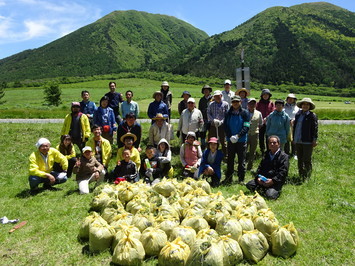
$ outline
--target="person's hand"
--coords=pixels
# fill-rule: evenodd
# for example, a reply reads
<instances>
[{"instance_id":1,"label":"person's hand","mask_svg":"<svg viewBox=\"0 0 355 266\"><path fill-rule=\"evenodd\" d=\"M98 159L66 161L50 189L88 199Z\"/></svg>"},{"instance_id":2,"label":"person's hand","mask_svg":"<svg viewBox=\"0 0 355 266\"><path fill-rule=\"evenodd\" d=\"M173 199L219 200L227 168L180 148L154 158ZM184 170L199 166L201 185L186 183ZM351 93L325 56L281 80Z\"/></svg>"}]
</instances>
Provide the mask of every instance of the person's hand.
<instances>
[{"instance_id":1,"label":"person's hand","mask_svg":"<svg viewBox=\"0 0 355 266\"><path fill-rule=\"evenodd\" d=\"M315 139L312 143L312 147L316 147L317 145L317 141Z\"/></svg>"},{"instance_id":2,"label":"person's hand","mask_svg":"<svg viewBox=\"0 0 355 266\"><path fill-rule=\"evenodd\" d=\"M118 161L117 164L119 167L121 165L121 161Z\"/></svg>"},{"instance_id":3,"label":"person's hand","mask_svg":"<svg viewBox=\"0 0 355 266\"><path fill-rule=\"evenodd\" d=\"M49 180L51 185L53 185L55 182L56 181L54 176L48 173L46 175L48 179Z\"/></svg>"},{"instance_id":4,"label":"person's hand","mask_svg":"<svg viewBox=\"0 0 355 266\"><path fill-rule=\"evenodd\" d=\"M75 164L76 167L80 167L81 163L80 159L78 159Z\"/></svg>"},{"instance_id":5,"label":"person's hand","mask_svg":"<svg viewBox=\"0 0 355 266\"><path fill-rule=\"evenodd\" d=\"M213 123L215 127L219 127L221 125L221 121L217 119L215 119L214 118Z\"/></svg>"},{"instance_id":6,"label":"person's hand","mask_svg":"<svg viewBox=\"0 0 355 266\"><path fill-rule=\"evenodd\" d=\"M137 148L138 152L141 152L142 151L141 147L139 147Z\"/></svg>"},{"instance_id":7,"label":"person's hand","mask_svg":"<svg viewBox=\"0 0 355 266\"><path fill-rule=\"evenodd\" d=\"M274 185L274 183L272 179L268 179L268 180L264 182L264 186L266 187L270 187Z\"/></svg>"},{"instance_id":8,"label":"person's hand","mask_svg":"<svg viewBox=\"0 0 355 266\"><path fill-rule=\"evenodd\" d=\"M264 186L264 182L259 178L257 180L258 184Z\"/></svg>"},{"instance_id":9,"label":"person's hand","mask_svg":"<svg viewBox=\"0 0 355 266\"><path fill-rule=\"evenodd\" d=\"M209 175L213 175L214 173L214 172L213 168L209 166L207 169Z\"/></svg>"},{"instance_id":10,"label":"person's hand","mask_svg":"<svg viewBox=\"0 0 355 266\"><path fill-rule=\"evenodd\" d=\"M95 181L99 179L100 175L99 171L97 169L94 173L94 176L93 176L95 180Z\"/></svg>"}]
</instances>

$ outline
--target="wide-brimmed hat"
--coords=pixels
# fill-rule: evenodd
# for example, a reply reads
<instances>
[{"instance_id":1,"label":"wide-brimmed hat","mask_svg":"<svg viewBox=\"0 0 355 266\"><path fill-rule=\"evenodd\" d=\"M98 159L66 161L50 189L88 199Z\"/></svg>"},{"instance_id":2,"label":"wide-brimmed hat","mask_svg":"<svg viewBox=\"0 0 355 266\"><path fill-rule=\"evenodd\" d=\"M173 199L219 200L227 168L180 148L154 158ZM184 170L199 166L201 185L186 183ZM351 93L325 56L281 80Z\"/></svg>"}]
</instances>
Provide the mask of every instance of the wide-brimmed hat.
<instances>
[{"instance_id":1,"label":"wide-brimmed hat","mask_svg":"<svg viewBox=\"0 0 355 266\"><path fill-rule=\"evenodd\" d=\"M155 100L155 96L158 94L160 94L162 98L163 96L163 95L161 91L156 91L153 93L153 97Z\"/></svg>"},{"instance_id":2,"label":"wide-brimmed hat","mask_svg":"<svg viewBox=\"0 0 355 266\"><path fill-rule=\"evenodd\" d=\"M271 98L272 96L272 95L269 89L263 89L261 93L261 98L262 96L262 95L267 94L269 94Z\"/></svg>"},{"instance_id":3,"label":"wide-brimmed hat","mask_svg":"<svg viewBox=\"0 0 355 266\"><path fill-rule=\"evenodd\" d=\"M89 146L85 146L82 150L83 154L84 153L87 151L92 151L92 148Z\"/></svg>"},{"instance_id":4,"label":"wide-brimmed hat","mask_svg":"<svg viewBox=\"0 0 355 266\"><path fill-rule=\"evenodd\" d=\"M239 101L240 102L241 101L241 97L239 95L235 95L231 97L231 102L235 101Z\"/></svg>"},{"instance_id":5,"label":"wide-brimmed hat","mask_svg":"<svg viewBox=\"0 0 355 266\"><path fill-rule=\"evenodd\" d=\"M136 142L137 138L138 137L134 134L130 132L127 132L127 133L121 136L120 139L121 142L124 143L124 139L128 137L129 137L133 138L133 142Z\"/></svg>"},{"instance_id":6,"label":"wide-brimmed hat","mask_svg":"<svg viewBox=\"0 0 355 266\"><path fill-rule=\"evenodd\" d=\"M38 149L41 145L46 144L46 143L51 144L49 140L46 138L40 138L35 145Z\"/></svg>"},{"instance_id":7,"label":"wide-brimmed hat","mask_svg":"<svg viewBox=\"0 0 355 266\"><path fill-rule=\"evenodd\" d=\"M163 81L161 85L161 87L165 86L169 87L169 83L167 81Z\"/></svg>"},{"instance_id":8,"label":"wide-brimmed hat","mask_svg":"<svg viewBox=\"0 0 355 266\"><path fill-rule=\"evenodd\" d=\"M182 99L185 94L190 96L191 98L191 93L190 95L189 91L184 91L181 96Z\"/></svg>"},{"instance_id":9,"label":"wide-brimmed hat","mask_svg":"<svg viewBox=\"0 0 355 266\"><path fill-rule=\"evenodd\" d=\"M249 98L248 101L248 103L252 102L252 101L256 103L257 102L255 98Z\"/></svg>"},{"instance_id":10,"label":"wide-brimmed hat","mask_svg":"<svg viewBox=\"0 0 355 266\"><path fill-rule=\"evenodd\" d=\"M155 117L152 118L152 120L158 120L162 119L163 120L167 118L165 117L164 116L162 113L157 113Z\"/></svg>"},{"instance_id":11,"label":"wide-brimmed hat","mask_svg":"<svg viewBox=\"0 0 355 266\"><path fill-rule=\"evenodd\" d=\"M79 107L80 109L80 103L78 102L72 102L71 105L71 107Z\"/></svg>"},{"instance_id":12,"label":"wide-brimmed hat","mask_svg":"<svg viewBox=\"0 0 355 266\"><path fill-rule=\"evenodd\" d=\"M311 110L315 109L315 105L312 101L311 98L303 98L301 101L297 102L297 106L300 108L302 108L302 104L305 103L309 103L310 105L310 110Z\"/></svg>"},{"instance_id":13,"label":"wide-brimmed hat","mask_svg":"<svg viewBox=\"0 0 355 266\"><path fill-rule=\"evenodd\" d=\"M222 91L220 90L216 90L213 95L214 96L222 95Z\"/></svg>"},{"instance_id":14,"label":"wide-brimmed hat","mask_svg":"<svg viewBox=\"0 0 355 266\"><path fill-rule=\"evenodd\" d=\"M218 139L215 137L211 137L208 142L209 143L218 143Z\"/></svg>"},{"instance_id":15,"label":"wide-brimmed hat","mask_svg":"<svg viewBox=\"0 0 355 266\"><path fill-rule=\"evenodd\" d=\"M242 89L238 89L236 92L237 95L239 95L239 93L243 91L246 92L246 96L249 96L250 95L250 91L245 88L240 88Z\"/></svg>"},{"instance_id":16,"label":"wide-brimmed hat","mask_svg":"<svg viewBox=\"0 0 355 266\"><path fill-rule=\"evenodd\" d=\"M201 91L202 95L203 94L205 89L207 89L211 92L212 92L212 88L208 85L206 85L208 84L204 85Z\"/></svg>"},{"instance_id":17,"label":"wide-brimmed hat","mask_svg":"<svg viewBox=\"0 0 355 266\"><path fill-rule=\"evenodd\" d=\"M286 100L286 102L288 98L292 98L296 100L297 100L297 96L296 98L295 94L291 93L287 95Z\"/></svg>"}]
</instances>

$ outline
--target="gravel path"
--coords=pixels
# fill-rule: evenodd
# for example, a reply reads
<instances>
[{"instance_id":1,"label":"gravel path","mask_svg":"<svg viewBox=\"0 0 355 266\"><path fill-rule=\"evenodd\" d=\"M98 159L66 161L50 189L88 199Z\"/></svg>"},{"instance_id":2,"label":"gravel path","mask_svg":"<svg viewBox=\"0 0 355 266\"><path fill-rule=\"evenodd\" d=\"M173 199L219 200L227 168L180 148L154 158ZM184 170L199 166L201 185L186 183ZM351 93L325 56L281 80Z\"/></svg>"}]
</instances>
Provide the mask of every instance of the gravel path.
<instances>
[{"instance_id":1,"label":"gravel path","mask_svg":"<svg viewBox=\"0 0 355 266\"><path fill-rule=\"evenodd\" d=\"M65 119L0 119L0 123L31 123L35 124L40 123L63 123ZM355 120L319 120L319 124L355 124ZM137 121L140 123L150 123L151 119L138 119ZM178 123L179 119L171 119L172 124L173 123Z\"/></svg>"}]
</instances>

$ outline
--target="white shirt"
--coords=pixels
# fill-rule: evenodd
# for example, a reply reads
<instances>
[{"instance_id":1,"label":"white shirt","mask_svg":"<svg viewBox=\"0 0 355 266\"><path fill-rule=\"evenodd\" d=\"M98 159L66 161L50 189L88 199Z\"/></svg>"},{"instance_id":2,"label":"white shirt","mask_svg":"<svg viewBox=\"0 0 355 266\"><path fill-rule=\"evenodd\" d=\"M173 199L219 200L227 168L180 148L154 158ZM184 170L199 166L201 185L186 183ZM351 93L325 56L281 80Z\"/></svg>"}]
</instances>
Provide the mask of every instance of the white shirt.
<instances>
[{"instance_id":1,"label":"white shirt","mask_svg":"<svg viewBox=\"0 0 355 266\"><path fill-rule=\"evenodd\" d=\"M230 90L231 91L227 92L224 90L222 92L222 100L227 102L229 105L230 107L231 105L231 96L232 98L235 94L234 92Z\"/></svg>"}]
</instances>

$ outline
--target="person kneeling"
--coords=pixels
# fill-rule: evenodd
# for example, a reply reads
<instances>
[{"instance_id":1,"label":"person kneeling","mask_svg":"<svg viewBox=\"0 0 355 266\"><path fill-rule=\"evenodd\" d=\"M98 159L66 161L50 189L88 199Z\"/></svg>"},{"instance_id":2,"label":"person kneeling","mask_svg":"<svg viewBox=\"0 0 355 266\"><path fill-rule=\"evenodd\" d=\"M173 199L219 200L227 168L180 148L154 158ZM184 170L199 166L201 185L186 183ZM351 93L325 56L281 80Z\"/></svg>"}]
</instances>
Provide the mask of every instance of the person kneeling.
<instances>
[{"instance_id":1,"label":"person kneeling","mask_svg":"<svg viewBox=\"0 0 355 266\"><path fill-rule=\"evenodd\" d=\"M153 185L159 182L163 176L163 170L162 165L157 155L156 154L156 150L153 145L148 145L145 151L146 157L143 161L142 167L140 169L140 175L144 180L147 184L149 184Z\"/></svg>"},{"instance_id":2,"label":"person kneeling","mask_svg":"<svg viewBox=\"0 0 355 266\"><path fill-rule=\"evenodd\" d=\"M188 132L185 142L181 145L180 150L180 158L181 162L184 167L183 173L183 177L193 177L194 179L198 179L198 175L200 163L201 163L202 151L198 141L196 141L196 136L195 132Z\"/></svg>"},{"instance_id":3,"label":"person kneeling","mask_svg":"<svg viewBox=\"0 0 355 266\"><path fill-rule=\"evenodd\" d=\"M82 155L80 159L78 159L72 171L76 174L76 180L78 184L80 194L85 194L89 193L89 183L96 181L96 185L103 181L105 172L103 165L99 163L93 155L92 148L89 146L85 146L82 150Z\"/></svg>"},{"instance_id":4,"label":"person kneeling","mask_svg":"<svg viewBox=\"0 0 355 266\"><path fill-rule=\"evenodd\" d=\"M160 162L161 162L163 171L162 176L169 177L167 178L172 178L174 174L174 171L172 166L171 165L171 153L170 146L166 139L163 138L159 141L158 146L156 152L156 154Z\"/></svg>"},{"instance_id":5,"label":"person kneeling","mask_svg":"<svg viewBox=\"0 0 355 266\"><path fill-rule=\"evenodd\" d=\"M29 170L29 183L31 191L34 192L38 187L39 183L44 183L43 188L47 189L51 189L53 185L66 182L67 180L68 159L57 150L50 147L51 144L49 140L45 138L40 138L36 144L38 151L32 153L29 158L30 163ZM63 171L59 172L53 171L53 167L54 163L59 163Z\"/></svg>"},{"instance_id":6,"label":"person kneeling","mask_svg":"<svg viewBox=\"0 0 355 266\"><path fill-rule=\"evenodd\" d=\"M123 181L133 182L137 182L139 179L136 165L131 159L131 150L127 148L124 148L122 156L123 156L123 160L119 161L113 171L114 181L115 185Z\"/></svg>"},{"instance_id":7,"label":"person kneeling","mask_svg":"<svg viewBox=\"0 0 355 266\"><path fill-rule=\"evenodd\" d=\"M270 199L277 199L280 195L283 184L284 185L288 173L289 165L288 155L280 149L280 138L274 135L268 138L268 147L270 151L266 153L259 166L257 170L256 176L254 180L249 181L246 185L247 188L252 191L258 190L260 193Z\"/></svg>"}]
</instances>

